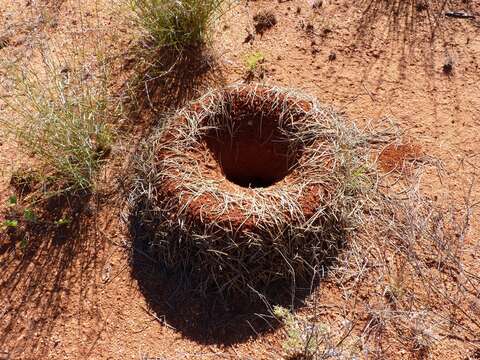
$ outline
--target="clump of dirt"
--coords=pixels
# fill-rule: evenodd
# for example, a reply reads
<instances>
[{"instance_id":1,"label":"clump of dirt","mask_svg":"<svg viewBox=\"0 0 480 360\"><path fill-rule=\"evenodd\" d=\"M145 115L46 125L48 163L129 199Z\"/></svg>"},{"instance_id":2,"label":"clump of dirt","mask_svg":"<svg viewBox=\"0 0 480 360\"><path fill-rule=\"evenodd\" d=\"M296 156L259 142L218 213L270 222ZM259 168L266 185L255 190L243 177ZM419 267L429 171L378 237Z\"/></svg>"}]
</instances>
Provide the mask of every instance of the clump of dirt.
<instances>
[{"instance_id":1,"label":"clump of dirt","mask_svg":"<svg viewBox=\"0 0 480 360\"><path fill-rule=\"evenodd\" d=\"M258 13L253 17L255 30L257 34L263 34L263 33L277 24L277 20L274 14L270 11L262 11Z\"/></svg>"},{"instance_id":2,"label":"clump of dirt","mask_svg":"<svg viewBox=\"0 0 480 360\"><path fill-rule=\"evenodd\" d=\"M379 156L379 164L381 169L388 172L393 171L404 172L408 172L407 163L413 161L418 160L423 154L421 146L417 144L408 143L406 144L391 144L386 147L382 151Z\"/></svg>"},{"instance_id":3,"label":"clump of dirt","mask_svg":"<svg viewBox=\"0 0 480 360\"><path fill-rule=\"evenodd\" d=\"M453 60L449 58L448 58L445 62L442 67L442 71L445 75L449 76L452 75L453 71Z\"/></svg>"}]
</instances>

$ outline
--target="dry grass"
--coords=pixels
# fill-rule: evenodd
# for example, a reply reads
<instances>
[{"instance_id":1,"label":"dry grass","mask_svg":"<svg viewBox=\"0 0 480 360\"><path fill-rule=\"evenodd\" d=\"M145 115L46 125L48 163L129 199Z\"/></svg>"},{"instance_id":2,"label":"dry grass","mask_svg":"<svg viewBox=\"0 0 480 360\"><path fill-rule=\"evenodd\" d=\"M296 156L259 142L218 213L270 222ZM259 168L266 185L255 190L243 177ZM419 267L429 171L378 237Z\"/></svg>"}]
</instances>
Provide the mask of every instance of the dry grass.
<instances>
[{"instance_id":1,"label":"dry grass","mask_svg":"<svg viewBox=\"0 0 480 360\"><path fill-rule=\"evenodd\" d=\"M0 126L5 136L13 135L21 150L27 155L33 155L37 162L37 170L38 180L43 184L35 196L43 198L62 193L74 193L92 189L94 185L94 178L110 149L113 133L107 123L113 116L108 107L107 70L101 59L97 59L101 68L93 70L89 68L82 54L76 49L67 54L56 49L41 48L39 52L39 64L25 64L15 61L3 64L4 74L1 83L3 92L10 95L1 97L3 108L0 118Z\"/></svg>"},{"instance_id":2,"label":"dry grass","mask_svg":"<svg viewBox=\"0 0 480 360\"><path fill-rule=\"evenodd\" d=\"M313 109L305 114L306 120L294 126L295 132L284 129L288 137L313 144L304 155L295 182L285 189L280 186L250 189L254 193L247 198L241 193L226 193L219 190L218 182L204 177L196 160L184 156L188 149L196 146L206 131L222 128L230 129L234 137L235 120L225 115L229 99L220 92L209 93L197 103L203 106L196 114L185 108L168 120L172 123L180 116L189 120L186 124L173 130L182 134L183 141L175 144L172 157L158 163L157 156L167 144L160 143L164 129L158 129L146 142L137 162L137 177L130 201L135 221L148 233L144 239L150 244L151 254L167 266L191 274L202 292L212 287L221 292L258 294L280 279L289 281L293 299L296 287L307 279L319 278L340 290L341 298L329 315L336 320L319 322L318 315L295 318L294 331L285 330L292 355L315 359L344 358L360 353L368 356L389 357L400 348L420 358L431 356L440 341L459 341L473 351L478 348L480 278L475 272L475 265L466 256L476 245L468 241L467 235L476 203L470 190L465 196L465 209L445 209L422 193L419 185L423 171L431 171L436 162L425 158L416 165L419 172L408 176L377 171L376 158L383 147L399 139L399 134L389 129L383 131L367 128L361 131L333 111L323 107L314 100L290 90L273 88L272 93L279 97L275 105L288 120L291 113L280 93L291 99L312 101ZM213 223L197 228L188 218L188 203L205 194L217 199L219 206L212 211L222 217L231 208L240 206L246 218L255 218L257 226L264 230L262 235L248 234L245 242L239 240L226 223ZM321 223L302 218L297 198L305 184L318 183L334 191L321 198L316 216ZM158 190L163 183L178 182L178 198L160 199ZM320 306L314 294L306 308L316 312ZM331 160L333 166L325 168L326 159ZM288 339L293 332L298 335L295 339ZM178 208L179 198L185 206ZM248 96L256 97L253 90Z\"/></svg>"},{"instance_id":3,"label":"dry grass","mask_svg":"<svg viewBox=\"0 0 480 360\"><path fill-rule=\"evenodd\" d=\"M123 66L130 71L129 80L125 85L124 91L131 111L136 114L142 112L141 117L148 111L161 112L182 106L195 95L198 88L221 76L221 70L217 65L215 52L210 46L217 22L230 7L231 0L192 0L184 1L162 0L121 0L122 6L119 13L128 23L134 45L130 49L129 59ZM210 71L215 65L216 71Z\"/></svg>"},{"instance_id":4,"label":"dry grass","mask_svg":"<svg viewBox=\"0 0 480 360\"><path fill-rule=\"evenodd\" d=\"M467 201L463 210L442 209L434 202L420 193L417 186L403 187L398 194L393 194L391 189L382 189L386 194L376 201L381 207L370 207L365 217L366 225L351 241L348 250L340 258L333 277L349 302L358 296L367 283L373 290L370 308L365 309L370 319L362 334L366 340L375 333L385 335L385 340L423 356L430 352L438 340L450 336L472 346L479 340L480 328L479 316L480 277L476 274L474 264L468 261L466 256L471 250L466 238L472 217L473 204ZM472 200L472 193L467 193L465 198Z\"/></svg>"},{"instance_id":5,"label":"dry grass","mask_svg":"<svg viewBox=\"0 0 480 360\"><path fill-rule=\"evenodd\" d=\"M339 358L350 358L353 350L368 357L385 358L396 358L400 348L404 357L408 353L419 359L431 358L441 342L461 344L465 354L478 352L478 345L480 330L479 314L480 304L480 278L475 271L476 263L469 260L469 255L478 246L478 242L472 244L467 235L476 205L471 189L465 195L465 208L458 210L441 208L438 204L419 191L419 177L426 170L422 165L415 177L397 179L393 185L390 174L379 178L378 191L370 194L370 200L363 210L363 224L358 227L324 281L340 291L340 297L335 305L328 308L328 317L321 304L326 292L317 293L309 300L308 315L291 314L283 310L273 314L285 324L287 346L291 355L314 359ZM319 331L326 326L329 331Z\"/></svg>"}]
</instances>

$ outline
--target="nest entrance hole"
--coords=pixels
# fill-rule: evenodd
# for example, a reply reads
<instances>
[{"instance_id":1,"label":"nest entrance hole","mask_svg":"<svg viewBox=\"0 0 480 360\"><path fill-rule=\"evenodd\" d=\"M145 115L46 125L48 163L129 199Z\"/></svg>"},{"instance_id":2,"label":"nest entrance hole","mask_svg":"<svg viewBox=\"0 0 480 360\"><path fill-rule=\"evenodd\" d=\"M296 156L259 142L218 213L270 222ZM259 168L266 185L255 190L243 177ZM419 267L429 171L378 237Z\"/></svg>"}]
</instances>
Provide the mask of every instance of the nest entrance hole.
<instances>
[{"instance_id":1,"label":"nest entrance hole","mask_svg":"<svg viewBox=\"0 0 480 360\"><path fill-rule=\"evenodd\" d=\"M271 186L285 178L295 167L301 154L301 149L297 146L286 136L285 129L280 126L280 114L276 111L265 112L260 109L256 109L246 102L242 106L232 107L227 120L217 121L222 125L208 132L206 139L207 146L220 167L227 180L242 187L253 188L263 188Z\"/></svg>"}]
</instances>

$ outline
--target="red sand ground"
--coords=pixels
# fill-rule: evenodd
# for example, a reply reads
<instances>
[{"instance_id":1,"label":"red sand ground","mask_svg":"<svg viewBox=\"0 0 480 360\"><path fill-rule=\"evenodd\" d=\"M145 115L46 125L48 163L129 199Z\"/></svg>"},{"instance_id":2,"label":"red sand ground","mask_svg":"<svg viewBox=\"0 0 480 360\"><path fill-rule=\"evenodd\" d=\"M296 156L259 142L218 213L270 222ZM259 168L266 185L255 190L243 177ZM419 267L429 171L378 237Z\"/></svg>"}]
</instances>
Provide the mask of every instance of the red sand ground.
<instances>
[{"instance_id":1,"label":"red sand ground","mask_svg":"<svg viewBox=\"0 0 480 360\"><path fill-rule=\"evenodd\" d=\"M480 124L480 25L479 21L441 17L435 20L427 19L428 9L419 11L412 5L390 12L384 0L360 1L339 0L329 1L314 12L304 0L242 2L227 15L214 44L222 70L221 79L227 83L245 78L245 57L255 51L264 53L263 78L270 83L299 88L318 97L323 103L332 105L360 124L369 119L377 123L388 117L395 119L421 149L443 161L446 175L441 184L432 178L424 179L422 185L428 193L458 207L479 162L478 128ZM0 247L0 359L139 359L148 357L163 359L238 359L281 359L284 355L281 344L285 336L281 329L258 336L243 337L242 316L228 313L211 326L212 335L199 333L200 323L210 316L199 314L203 309L194 305L172 307L170 285L161 283L157 287L159 303L156 313L149 309L128 262L129 233L119 218L119 200L112 194L90 205L82 213L82 227L51 240L31 239L31 248L24 253L11 247ZM97 29L104 29L112 38L110 48L125 56L125 68L129 65L127 27L114 13L110 2L42 1L1 0L0 5L0 35L5 36L7 46L0 50L0 57L8 59L18 54L28 61L35 62L35 39L61 46L68 33L88 42ZM477 359L472 347L479 347L478 338L468 340L446 336L439 339L426 358ZM13 143L4 138L0 145L1 180L0 185L0 201L3 205L12 190L9 186L10 170L27 160L18 154ZM327 321L342 312L341 291L328 282L316 290L315 298L322 300L318 316ZM278 23L249 42L243 43L249 33L254 33L253 17L260 10L272 10ZM377 340L385 353L378 358L415 358L408 345L390 342L388 338ZM471 252L464 255L480 270L477 240L480 228L477 218L473 217L469 239ZM480 19L480 4L472 0L450 4L449 10L469 9ZM442 70L444 63L453 59L453 72L447 76ZM222 331L221 323L239 324ZM361 298L366 299L373 288L365 288ZM479 185L473 184L472 194L479 194ZM120 69L115 75L120 80L126 76ZM80 26L80 10L84 20ZM389 158L396 157L389 149Z\"/></svg>"}]
</instances>

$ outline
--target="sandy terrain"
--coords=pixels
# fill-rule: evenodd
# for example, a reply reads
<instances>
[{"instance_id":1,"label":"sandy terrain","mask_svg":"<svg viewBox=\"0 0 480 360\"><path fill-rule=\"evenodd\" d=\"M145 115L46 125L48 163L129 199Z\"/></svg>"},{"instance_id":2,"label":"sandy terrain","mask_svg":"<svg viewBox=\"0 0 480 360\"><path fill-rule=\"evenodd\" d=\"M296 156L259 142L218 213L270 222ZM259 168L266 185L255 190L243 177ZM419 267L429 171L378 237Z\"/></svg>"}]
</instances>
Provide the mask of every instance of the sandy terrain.
<instances>
[{"instance_id":1,"label":"sandy terrain","mask_svg":"<svg viewBox=\"0 0 480 360\"><path fill-rule=\"evenodd\" d=\"M441 204L462 209L464 197L480 163L478 133L480 122L480 5L475 0L452 2L447 10L465 10L477 15L477 20L459 19L433 15L433 6L419 11L411 0L394 10L383 0L331 0L314 11L305 0L269 1L241 2L226 14L218 28L213 46L217 64L213 70L216 83L231 83L245 79L245 58L253 52L260 51L265 59L256 73L257 81L302 89L335 108L360 125L370 121L377 124L392 118L407 133L407 137L426 153L442 160L445 174L441 184L435 177L422 179L422 186L429 195L437 196ZM265 332L251 309L234 310L193 301L177 293L175 278L157 276L153 263L142 256L129 257L132 243L126 222L121 219L123 193L117 190L125 167L123 150L130 142L123 139L112 154L112 165L104 175L107 184L98 199L91 200L76 213L80 220L71 230L36 234L26 252L4 243L0 245L0 359L282 359L286 355L281 345L285 335L281 328ZM72 34L89 44L95 32L115 55L115 75L119 89L129 74L125 69L131 56L129 24L118 17L118 9L105 2L48 1L2 0L0 4L0 35L8 39L0 54L4 60L19 56L26 62L35 62L38 43L63 44ZM369 296L380 291L366 284L357 309L346 313L347 303L336 284L327 280L319 286L301 311L310 314L315 302L319 320L332 325L342 319L356 320L359 332L367 321L364 310L370 305ZM480 337L467 337L460 333L458 337L440 335L425 358L480 359ZM368 340L359 358L399 359L419 358L408 343L403 343L387 333L380 338ZM0 203L4 205L12 190L9 185L11 170L31 160L19 154L11 140L3 138L0 142ZM471 220L465 261L480 269L479 242L480 224L475 214ZM244 41L249 33L254 34L253 15L264 9L274 12L277 24L248 42ZM139 139L144 132L148 112L129 128L126 138ZM478 180L471 189L472 201L480 194ZM443 68L448 61L454 65L447 75ZM474 313L480 318L480 306Z\"/></svg>"}]
</instances>

